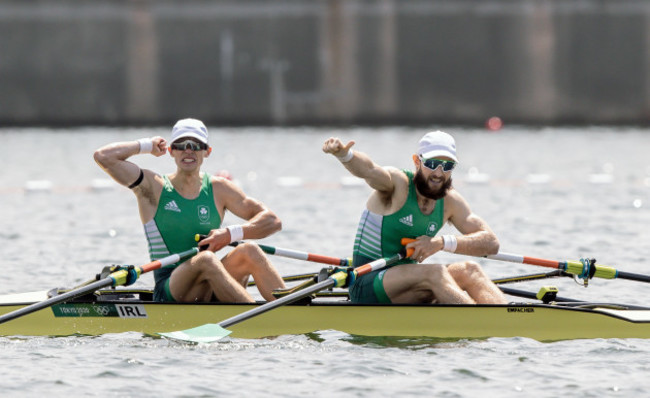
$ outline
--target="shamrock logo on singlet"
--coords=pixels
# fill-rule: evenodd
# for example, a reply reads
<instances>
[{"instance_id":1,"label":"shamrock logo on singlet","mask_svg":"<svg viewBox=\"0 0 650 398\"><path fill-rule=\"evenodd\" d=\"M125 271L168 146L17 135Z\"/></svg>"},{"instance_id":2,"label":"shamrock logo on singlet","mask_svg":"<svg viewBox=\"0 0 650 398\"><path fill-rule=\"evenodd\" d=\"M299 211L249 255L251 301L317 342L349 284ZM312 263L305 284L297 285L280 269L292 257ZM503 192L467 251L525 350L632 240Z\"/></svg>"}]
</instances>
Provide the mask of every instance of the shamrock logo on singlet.
<instances>
[{"instance_id":1,"label":"shamrock logo on singlet","mask_svg":"<svg viewBox=\"0 0 650 398\"><path fill-rule=\"evenodd\" d=\"M200 205L199 207L198 205L198 213L199 221L202 223L208 223L210 218L210 212L208 207L204 205Z\"/></svg>"},{"instance_id":2,"label":"shamrock logo on singlet","mask_svg":"<svg viewBox=\"0 0 650 398\"><path fill-rule=\"evenodd\" d=\"M436 222L430 222L427 228L427 233L426 231L427 236L434 236L438 229L438 226Z\"/></svg>"}]
</instances>

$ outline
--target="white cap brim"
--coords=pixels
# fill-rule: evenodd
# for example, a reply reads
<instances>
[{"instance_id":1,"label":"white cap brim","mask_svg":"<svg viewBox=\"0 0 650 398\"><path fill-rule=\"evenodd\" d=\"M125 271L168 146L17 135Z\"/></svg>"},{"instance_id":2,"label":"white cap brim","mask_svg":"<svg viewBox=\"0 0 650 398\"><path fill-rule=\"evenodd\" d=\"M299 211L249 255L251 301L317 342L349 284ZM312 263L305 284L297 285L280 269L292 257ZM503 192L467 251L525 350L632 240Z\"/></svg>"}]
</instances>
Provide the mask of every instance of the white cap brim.
<instances>
[{"instance_id":1,"label":"white cap brim","mask_svg":"<svg viewBox=\"0 0 650 398\"><path fill-rule=\"evenodd\" d=\"M208 143L206 139L202 136L193 131L187 131L183 132L174 138L174 142L175 142L182 138L194 138L207 145Z\"/></svg>"},{"instance_id":2,"label":"white cap brim","mask_svg":"<svg viewBox=\"0 0 650 398\"><path fill-rule=\"evenodd\" d=\"M422 158L427 159L433 158L436 157L446 157L451 159L455 162L458 162L456 155L452 153L447 150L442 149L440 150L434 150L426 152L421 154Z\"/></svg>"}]
</instances>

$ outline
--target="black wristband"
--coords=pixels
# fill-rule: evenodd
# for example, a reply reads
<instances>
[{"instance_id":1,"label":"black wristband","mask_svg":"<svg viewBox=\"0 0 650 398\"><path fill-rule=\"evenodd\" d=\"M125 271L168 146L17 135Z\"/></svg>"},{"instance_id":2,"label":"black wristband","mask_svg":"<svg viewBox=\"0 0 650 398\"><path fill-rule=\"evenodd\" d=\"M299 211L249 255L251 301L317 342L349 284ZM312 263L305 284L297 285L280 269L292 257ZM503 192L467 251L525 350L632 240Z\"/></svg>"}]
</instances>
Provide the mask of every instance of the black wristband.
<instances>
[{"instance_id":1,"label":"black wristband","mask_svg":"<svg viewBox=\"0 0 650 398\"><path fill-rule=\"evenodd\" d=\"M141 168L139 176L135 182L128 186L129 189L132 189L136 187L142 182L144 175L144 174Z\"/></svg>"}]
</instances>

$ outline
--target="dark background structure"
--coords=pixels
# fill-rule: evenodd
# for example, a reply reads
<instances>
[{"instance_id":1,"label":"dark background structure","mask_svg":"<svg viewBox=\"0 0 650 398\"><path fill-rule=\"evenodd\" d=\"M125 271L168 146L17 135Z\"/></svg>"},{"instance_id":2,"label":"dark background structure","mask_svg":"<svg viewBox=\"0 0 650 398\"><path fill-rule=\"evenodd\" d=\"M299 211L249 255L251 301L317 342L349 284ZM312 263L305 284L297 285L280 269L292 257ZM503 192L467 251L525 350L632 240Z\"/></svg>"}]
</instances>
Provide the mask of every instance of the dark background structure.
<instances>
[{"instance_id":1,"label":"dark background structure","mask_svg":"<svg viewBox=\"0 0 650 398\"><path fill-rule=\"evenodd\" d=\"M650 1L643 0L163 0L5 0L0 3L0 125L121 125L164 124L189 115L217 124L357 124L484 123L489 116L498 116L507 122L535 124L585 123L590 124L649 124L650 115Z\"/></svg>"}]
</instances>

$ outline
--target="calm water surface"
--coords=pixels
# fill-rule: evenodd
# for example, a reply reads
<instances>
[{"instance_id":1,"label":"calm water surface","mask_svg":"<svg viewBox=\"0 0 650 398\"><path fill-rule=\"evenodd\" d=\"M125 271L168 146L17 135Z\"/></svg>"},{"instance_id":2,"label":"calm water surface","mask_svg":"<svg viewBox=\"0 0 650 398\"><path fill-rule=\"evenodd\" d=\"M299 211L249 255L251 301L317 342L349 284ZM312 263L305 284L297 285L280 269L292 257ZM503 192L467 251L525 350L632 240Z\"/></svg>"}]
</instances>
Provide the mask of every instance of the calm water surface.
<instances>
[{"instance_id":1,"label":"calm water surface","mask_svg":"<svg viewBox=\"0 0 650 398\"><path fill-rule=\"evenodd\" d=\"M442 341L431 339L366 338L326 330L315 334L256 340L233 339L197 347L129 333L96 337L34 338L0 338L0 357L5 364L0 389L7 396L242 396L371 396L510 397L545 396L623 397L648 395L647 373L650 369L650 341L632 339L592 340L546 343L521 338L468 341ZM592 257L626 271L649 274L650 210L650 130L611 128L536 129L510 128L497 133L450 127L446 131L456 135L461 165L453 174L456 187L499 236L502 251L558 260ZM73 286L93 277L104 266L112 264L140 264L148 262L145 240L133 196L126 188L110 185L92 159L93 150L106 143L155 135L169 136L168 129L125 129L83 128L70 130L22 129L0 130L5 149L0 161L0 241L3 275L0 294ZM203 164L206 171L228 170L247 193L267 203L283 220L283 231L264 240L268 244L335 256L349 256L357 221L370 189L349 176L336 160L321 153L321 144L330 134L357 141L355 149L366 152L380 164L408 168L418 139L427 129L387 127L374 129L252 128L210 129L214 154ZM535 291L543 284L553 283L565 297L648 305L648 286L636 282L593 280L587 289L568 279L520 284L515 287ZM492 278L544 270L531 266L480 260ZM273 262L284 275L319 270L319 265L274 257ZM162 172L173 172L173 162L167 157L138 156L131 159L139 165ZM435 256L438 261L451 261L459 257L445 253ZM137 284L150 287L154 280L146 274ZM239 222L230 214L224 223Z\"/></svg>"}]
</instances>

